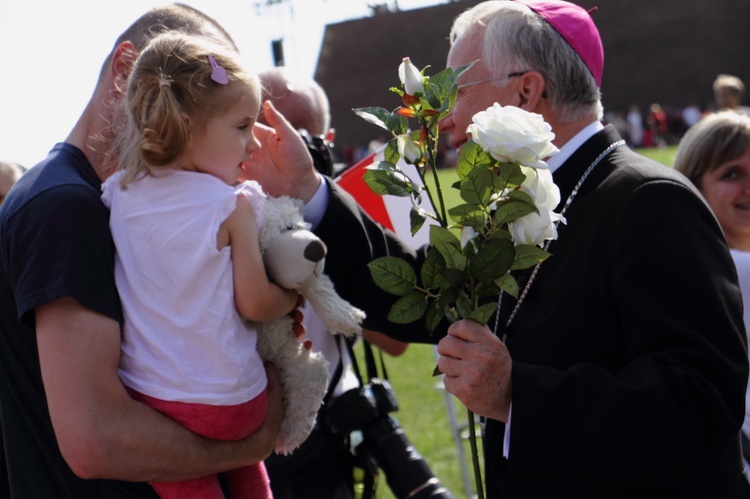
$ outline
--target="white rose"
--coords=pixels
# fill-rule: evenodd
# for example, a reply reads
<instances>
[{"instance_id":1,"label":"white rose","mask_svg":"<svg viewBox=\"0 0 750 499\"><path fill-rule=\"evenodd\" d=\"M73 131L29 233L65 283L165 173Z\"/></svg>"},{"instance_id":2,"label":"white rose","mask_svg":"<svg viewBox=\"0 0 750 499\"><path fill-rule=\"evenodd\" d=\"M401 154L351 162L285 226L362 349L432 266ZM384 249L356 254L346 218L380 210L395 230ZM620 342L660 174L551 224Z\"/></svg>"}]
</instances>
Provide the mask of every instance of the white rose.
<instances>
[{"instance_id":1,"label":"white rose","mask_svg":"<svg viewBox=\"0 0 750 499\"><path fill-rule=\"evenodd\" d=\"M533 213L521 217L510 223L508 228L512 236L515 245L524 244L541 246L544 240L557 239L557 231L555 222L559 220L564 222L564 218L560 215L552 212L543 206L538 206L539 214Z\"/></svg>"},{"instance_id":2,"label":"white rose","mask_svg":"<svg viewBox=\"0 0 750 499\"><path fill-rule=\"evenodd\" d=\"M406 93L413 96L418 92L420 93L424 93L423 81L423 77L419 70L411 63L410 58L406 57L400 65L398 69L399 78L403 86Z\"/></svg>"},{"instance_id":3,"label":"white rose","mask_svg":"<svg viewBox=\"0 0 750 499\"><path fill-rule=\"evenodd\" d=\"M405 159L408 163L415 164L418 162L421 157L421 151L418 145L413 141L409 135L399 135L397 139L398 151L400 156Z\"/></svg>"},{"instance_id":4,"label":"white rose","mask_svg":"<svg viewBox=\"0 0 750 499\"><path fill-rule=\"evenodd\" d=\"M522 166L521 169L526 178L520 187L522 191L530 195L534 201L535 205L543 207L551 211L558 207L561 198L559 188L554 182L551 172L546 169L538 169Z\"/></svg>"},{"instance_id":5,"label":"white rose","mask_svg":"<svg viewBox=\"0 0 750 499\"><path fill-rule=\"evenodd\" d=\"M520 218L509 224L509 229L516 245L521 244L541 245L545 240L558 238L555 222L560 221L565 222L564 217L553 211L560 202L560 194L559 187L554 183L551 171L526 167L520 167L526 178L520 188L532 198L540 213L531 213Z\"/></svg>"},{"instance_id":6,"label":"white rose","mask_svg":"<svg viewBox=\"0 0 750 499\"><path fill-rule=\"evenodd\" d=\"M460 234L460 242L461 248L463 248L472 241L473 241L477 234L476 230L470 226L462 226Z\"/></svg>"},{"instance_id":7,"label":"white rose","mask_svg":"<svg viewBox=\"0 0 750 499\"><path fill-rule=\"evenodd\" d=\"M472 124L468 126L467 132L471 134L472 140L480 146L494 158L499 161L506 162L518 162L525 166L537 168L548 168L543 159L559 151L552 143L555 136L549 124L545 122L541 115L528 112L513 106L502 106L495 102L493 106L474 115Z\"/></svg>"}]
</instances>

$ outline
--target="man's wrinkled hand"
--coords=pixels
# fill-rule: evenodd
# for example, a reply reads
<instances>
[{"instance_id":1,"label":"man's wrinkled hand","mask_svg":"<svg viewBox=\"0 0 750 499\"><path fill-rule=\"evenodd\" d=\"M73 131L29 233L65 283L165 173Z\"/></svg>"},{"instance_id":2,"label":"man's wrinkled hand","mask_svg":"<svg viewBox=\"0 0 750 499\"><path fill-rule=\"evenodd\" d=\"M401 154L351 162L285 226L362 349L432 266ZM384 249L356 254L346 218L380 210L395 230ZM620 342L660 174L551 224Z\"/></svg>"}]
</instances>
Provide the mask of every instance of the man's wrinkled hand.
<instances>
[{"instance_id":1,"label":"man's wrinkled hand","mask_svg":"<svg viewBox=\"0 0 750 499\"><path fill-rule=\"evenodd\" d=\"M254 180L259 182L266 193L272 196L286 195L301 199L305 202L309 201L318 189L321 181L314 168L313 161L304 141L299 134L268 100L263 105L263 112L270 127L256 123L253 129L253 133L261 145L260 150L253 152L251 159L243 164L244 174L239 180Z\"/></svg>"}]
</instances>

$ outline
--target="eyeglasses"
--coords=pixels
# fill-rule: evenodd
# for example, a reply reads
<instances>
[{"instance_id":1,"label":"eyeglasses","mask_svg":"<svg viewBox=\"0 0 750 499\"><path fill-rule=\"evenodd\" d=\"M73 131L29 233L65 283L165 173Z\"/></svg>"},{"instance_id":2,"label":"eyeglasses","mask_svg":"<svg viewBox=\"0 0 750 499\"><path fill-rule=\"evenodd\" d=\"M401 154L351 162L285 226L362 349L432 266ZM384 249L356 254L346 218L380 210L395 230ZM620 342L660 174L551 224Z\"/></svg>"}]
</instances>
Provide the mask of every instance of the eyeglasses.
<instances>
[{"instance_id":1,"label":"eyeglasses","mask_svg":"<svg viewBox=\"0 0 750 499\"><path fill-rule=\"evenodd\" d=\"M529 72L528 70L526 71L514 72L501 77L494 77L476 81L464 83L458 85L458 89L462 89L468 87L487 82L522 76Z\"/></svg>"}]
</instances>

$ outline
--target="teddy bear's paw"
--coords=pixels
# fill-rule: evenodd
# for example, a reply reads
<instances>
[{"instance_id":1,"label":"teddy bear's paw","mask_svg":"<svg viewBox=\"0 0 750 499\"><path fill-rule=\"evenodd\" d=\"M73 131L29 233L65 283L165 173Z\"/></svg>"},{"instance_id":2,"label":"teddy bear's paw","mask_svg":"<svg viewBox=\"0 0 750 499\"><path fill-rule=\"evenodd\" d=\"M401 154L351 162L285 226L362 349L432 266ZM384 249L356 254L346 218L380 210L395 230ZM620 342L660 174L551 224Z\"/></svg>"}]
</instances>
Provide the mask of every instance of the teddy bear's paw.
<instances>
[{"instance_id":1,"label":"teddy bear's paw","mask_svg":"<svg viewBox=\"0 0 750 499\"><path fill-rule=\"evenodd\" d=\"M364 312L351 306L351 310L347 311L339 311L340 313L327 316L323 322L331 334L340 334L349 337L351 337L361 333L361 323L365 316Z\"/></svg>"},{"instance_id":2,"label":"teddy bear's paw","mask_svg":"<svg viewBox=\"0 0 750 499\"><path fill-rule=\"evenodd\" d=\"M318 278L307 282L302 292L315 310L323 323L331 334L342 334L346 336L352 336L361 333L361 324L365 317L365 313L352 305L337 294L331 280L326 275L322 275Z\"/></svg>"}]
</instances>

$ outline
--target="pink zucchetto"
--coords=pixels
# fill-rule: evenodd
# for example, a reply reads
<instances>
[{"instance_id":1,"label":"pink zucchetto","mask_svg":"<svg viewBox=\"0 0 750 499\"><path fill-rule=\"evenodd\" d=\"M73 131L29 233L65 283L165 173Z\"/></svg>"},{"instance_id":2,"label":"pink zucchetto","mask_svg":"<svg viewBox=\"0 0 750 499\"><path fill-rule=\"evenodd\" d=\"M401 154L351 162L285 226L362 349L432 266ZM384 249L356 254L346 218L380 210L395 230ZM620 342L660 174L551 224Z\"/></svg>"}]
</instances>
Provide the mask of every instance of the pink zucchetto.
<instances>
[{"instance_id":1,"label":"pink zucchetto","mask_svg":"<svg viewBox=\"0 0 750 499\"><path fill-rule=\"evenodd\" d=\"M580 6L569 2L558 0L514 0L526 6L539 15L553 27L567 42L582 59L595 79L597 86L601 86L604 62L604 56L603 47L598 30L593 21L591 15L596 9L586 10Z\"/></svg>"}]
</instances>

